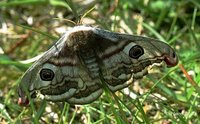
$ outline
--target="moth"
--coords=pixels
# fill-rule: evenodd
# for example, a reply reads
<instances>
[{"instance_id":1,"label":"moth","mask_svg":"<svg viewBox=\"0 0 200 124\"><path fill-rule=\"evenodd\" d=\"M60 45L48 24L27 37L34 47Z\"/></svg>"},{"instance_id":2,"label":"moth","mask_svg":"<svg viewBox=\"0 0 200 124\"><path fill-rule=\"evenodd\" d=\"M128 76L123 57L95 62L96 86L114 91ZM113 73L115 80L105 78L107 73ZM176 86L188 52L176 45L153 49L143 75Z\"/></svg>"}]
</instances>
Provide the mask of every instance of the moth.
<instances>
[{"instance_id":1,"label":"moth","mask_svg":"<svg viewBox=\"0 0 200 124\"><path fill-rule=\"evenodd\" d=\"M168 67L175 66L178 62L178 58L174 50L170 46L165 43L155 39L139 36L112 32L98 28L82 25L80 26L76 26L70 30L66 31L62 37L37 61L26 71L21 80L18 91L19 97L18 103L22 105L28 104L27 94L28 92L31 98L35 98L38 94L43 96L44 99L56 102L65 101L71 104L87 104L93 102L103 93L102 80L103 80L109 89L113 92L117 91L129 86L134 80L141 78L148 73L147 68L150 64L163 62L164 60Z\"/></svg>"}]
</instances>

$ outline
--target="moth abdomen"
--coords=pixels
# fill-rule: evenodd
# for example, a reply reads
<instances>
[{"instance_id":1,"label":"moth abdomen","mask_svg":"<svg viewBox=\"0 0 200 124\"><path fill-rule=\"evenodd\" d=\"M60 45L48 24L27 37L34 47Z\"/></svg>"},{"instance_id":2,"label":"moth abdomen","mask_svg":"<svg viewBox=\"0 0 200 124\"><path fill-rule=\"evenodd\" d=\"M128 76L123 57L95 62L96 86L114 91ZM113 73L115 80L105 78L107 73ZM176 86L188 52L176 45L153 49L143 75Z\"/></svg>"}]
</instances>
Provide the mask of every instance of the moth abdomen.
<instances>
[{"instance_id":1,"label":"moth abdomen","mask_svg":"<svg viewBox=\"0 0 200 124\"><path fill-rule=\"evenodd\" d=\"M87 68L89 72L88 74L93 78L95 78L99 77L100 69L99 65L96 58L94 56L93 58L85 59L83 60L85 65Z\"/></svg>"},{"instance_id":2,"label":"moth abdomen","mask_svg":"<svg viewBox=\"0 0 200 124\"><path fill-rule=\"evenodd\" d=\"M91 48L87 46L86 46L81 49L80 50L78 53L79 58L82 63L83 66L86 67L87 71L88 71L88 75L93 79L95 78L99 78L100 69L99 64L97 60L98 58L96 54L95 50L94 50Z\"/></svg>"}]
</instances>

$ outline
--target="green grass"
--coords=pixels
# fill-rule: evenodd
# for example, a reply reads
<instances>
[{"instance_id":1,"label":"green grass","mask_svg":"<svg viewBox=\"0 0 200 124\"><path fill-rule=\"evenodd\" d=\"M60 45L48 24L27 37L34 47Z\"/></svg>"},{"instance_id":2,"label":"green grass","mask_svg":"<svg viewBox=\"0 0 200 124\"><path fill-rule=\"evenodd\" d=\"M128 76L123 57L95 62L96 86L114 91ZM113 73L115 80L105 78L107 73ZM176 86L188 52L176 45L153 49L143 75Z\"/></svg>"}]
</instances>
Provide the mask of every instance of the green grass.
<instances>
[{"instance_id":1,"label":"green grass","mask_svg":"<svg viewBox=\"0 0 200 124\"><path fill-rule=\"evenodd\" d=\"M71 1L67 0L2 0L0 3L0 93L0 123L34 123L38 124L43 123L56 123L61 124L68 123L72 124L77 123L89 123L96 124L103 123L107 124L112 123L122 124L127 123L151 123L160 124L164 122L179 123L200 123L200 117L198 116L200 112L200 97L199 99L200 92L199 88L200 78L200 4L197 0L152 0L145 2L145 0L104 0L102 1L98 0L85 4L76 0ZM30 106L22 107L17 104L18 95L17 92L17 86L20 81L20 78L32 63L23 64L19 61L30 59L40 54L49 49L56 40L60 37L62 33L57 32L59 26L62 28L73 27L74 25L65 19L71 20L77 23L83 15L82 23L100 27L111 31L120 32L125 32L130 34L145 35L150 37L159 39L167 43L175 49L179 57L179 65L173 68L159 67L154 67L149 75L140 80L133 83L129 88L129 95L122 91L112 93L105 87L105 92L101 97L91 104L79 106L70 105L67 103L54 103L45 101L38 98L31 102ZM133 98L131 94L136 94L137 98ZM31 19L34 21L28 23Z\"/></svg>"}]
</instances>

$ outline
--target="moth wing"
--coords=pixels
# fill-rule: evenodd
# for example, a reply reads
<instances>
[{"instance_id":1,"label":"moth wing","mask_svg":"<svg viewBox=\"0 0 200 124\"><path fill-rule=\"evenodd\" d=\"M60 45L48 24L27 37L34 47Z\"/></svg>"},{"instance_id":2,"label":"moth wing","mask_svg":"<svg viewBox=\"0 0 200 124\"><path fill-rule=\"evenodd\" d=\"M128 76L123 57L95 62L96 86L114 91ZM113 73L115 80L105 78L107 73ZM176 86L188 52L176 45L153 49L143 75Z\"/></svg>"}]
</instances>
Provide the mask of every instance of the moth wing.
<instances>
[{"instance_id":1,"label":"moth wing","mask_svg":"<svg viewBox=\"0 0 200 124\"><path fill-rule=\"evenodd\" d=\"M158 63L162 61L165 61L168 66L173 66L177 64L178 60L178 58L174 51L170 46L163 42L150 38L139 36L129 35L127 34L115 33L108 31L96 28L94 31L96 35L96 41L99 42L98 45L99 49L97 49L97 54L98 52L99 59L103 61L102 72L104 78L109 87L112 91L116 91L126 87L135 79L137 79L141 78L148 73L147 68L148 66L153 64L154 63Z\"/></svg>"},{"instance_id":2,"label":"moth wing","mask_svg":"<svg viewBox=\"0 0 200 124\"><path fill-rule=\"evenodd\" d=\"M73 104L84 104L89 103L93 101L99 97L102 93L102 89L97 85L96 86L92 80L87 75L87 74L79 62L79 59L74 51L67 48L64 43L65 39L65 35L63 35L56 44L55 44L46 52L45 52L43 56L29 68L23 76L19 85L19 91L18 91L21 101L22 102L18 104L24 104L27 100L26 93L25 93L27 90L32 98L36 97L37 92L38 93L43 95L45 99L53 101L66 101ZM46 81L45 77L48 78L52 76L53 74L53 76L52 80L47 79Z\"/></svg>"}]
</instances>

